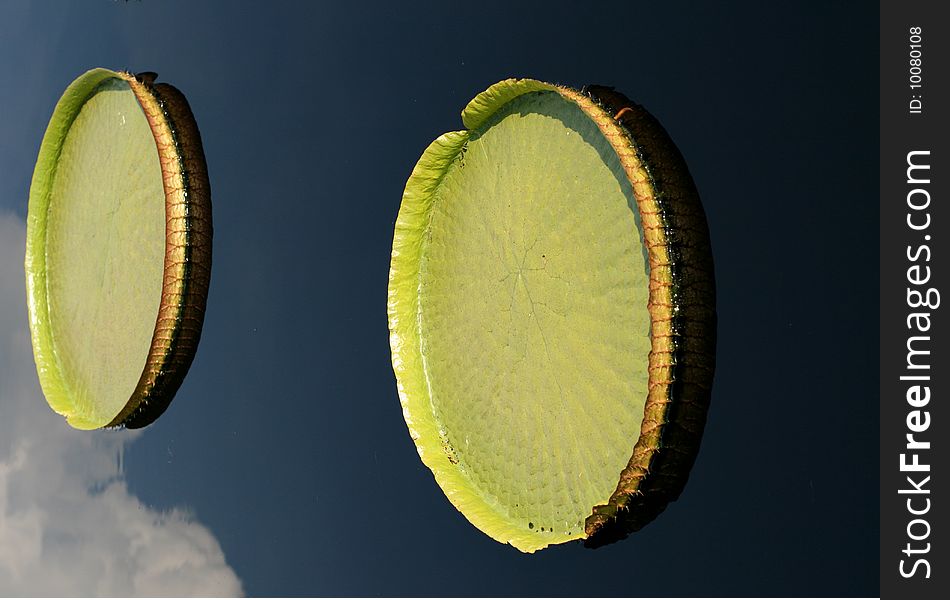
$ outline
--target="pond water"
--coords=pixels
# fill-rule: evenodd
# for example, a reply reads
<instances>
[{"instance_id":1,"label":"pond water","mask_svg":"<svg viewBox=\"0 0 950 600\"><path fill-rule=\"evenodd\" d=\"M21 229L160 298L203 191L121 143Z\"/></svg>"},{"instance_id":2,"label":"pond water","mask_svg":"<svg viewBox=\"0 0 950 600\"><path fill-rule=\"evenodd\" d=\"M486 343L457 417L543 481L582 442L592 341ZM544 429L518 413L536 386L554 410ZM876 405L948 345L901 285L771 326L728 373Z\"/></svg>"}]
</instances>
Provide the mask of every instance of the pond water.
<instances>
[{"instance_id":1,"label":"pond water","mask_svg":"<svg viewBox=\"0 0 950 600\"><path fill-rule=\"evenodd\" d=\"M0 3L0 594L159 595L847 595L878 595L878 500L877 411L866 402L877 393L877 261L877 109L877 7L812 6L741 3L659 7L429 3L201 3L199 2ZM472 96L496 81L516 75L576 86L610 84L657 114L685 156L707 211L715 257L719 314L718 365L709 420L701 451L683 496L653 523L627 540L594 551L576 542L528 556L485 537L451 506L418 456L401 413L388 345L386 290L394 223L406 180L421 152L436 135L462 127L459 112ZM215 226L213 274L202 341L189 375L166 415L141 432L76 433L46 407L36 381L26 324L22 269L25 208L36 151L55 102L71 80L94 66L154 72L186 93L201 130L211 179ZM827 49L808 40L831 40L842 69L827 70ZM831 547L848 562L834 562L817 549ZM849 107L846 119L828 106Z\"/></svg>"}]
</instances>

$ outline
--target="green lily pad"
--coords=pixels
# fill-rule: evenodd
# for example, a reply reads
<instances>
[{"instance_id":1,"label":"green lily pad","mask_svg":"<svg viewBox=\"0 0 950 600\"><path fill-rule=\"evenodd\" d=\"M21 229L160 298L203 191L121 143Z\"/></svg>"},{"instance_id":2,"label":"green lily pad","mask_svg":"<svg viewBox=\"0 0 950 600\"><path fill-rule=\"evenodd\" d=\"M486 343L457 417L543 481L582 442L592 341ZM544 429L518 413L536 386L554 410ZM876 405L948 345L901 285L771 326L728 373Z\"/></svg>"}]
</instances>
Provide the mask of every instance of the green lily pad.
<instances>
[{"instance_id":1,"label":"green lily pad","mask_svg":"<svg viewBox=\"0 0 950 600\"><path fill-rule=\"evenodd\" d=\"M480 530L525 552L578 538L593 546L618 539L648 522L680 492L699 447L713 373L715 318L712 264L705 218L684 162L663 129L646 111L610 89L592 87L585 93L529 79L502 81L476 97L461 114L466 130L441 135L422 155L407 184L395 229L388 300L392 358L405 418L420 455L452 503Z\"/></svg>"},{"instance_id":2,"label":"green lily pad","mask_svg":"<svg viewBox=\"0 0 950 600\"><path fill-rule=\"evenodd\" d=\"M198 130L185 98L170 84L155 84L153 72L138 76L95 68L73 82L58 102L42 142L30 190L25 268L32 343L40 382L48 404L78 430L114 426L141 427L153 421L167 408L192 362L200 336L210 276L212 227L209 183Z\"/></svg>"}]
</instances>

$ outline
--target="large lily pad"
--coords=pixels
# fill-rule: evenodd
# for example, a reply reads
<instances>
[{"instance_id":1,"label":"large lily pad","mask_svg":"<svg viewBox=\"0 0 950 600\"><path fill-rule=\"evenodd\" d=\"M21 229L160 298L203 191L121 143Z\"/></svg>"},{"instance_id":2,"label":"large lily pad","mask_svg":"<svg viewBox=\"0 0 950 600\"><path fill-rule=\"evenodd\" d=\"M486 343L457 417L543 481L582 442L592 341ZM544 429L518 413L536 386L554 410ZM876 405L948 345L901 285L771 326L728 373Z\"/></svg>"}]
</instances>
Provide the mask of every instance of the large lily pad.
<instances>
[{"instance_id":1,"label":"large lily pad","mask_svg":"<svg viewBox=\"0 0 950 600\"><path fill-rule=\"evenodd\" d=\"M502 81L477 96L461 114L467 129L442 135L423 153L407 184L395 231L389 289L389 321L393 362L405 418L420 455L452 503L474 524L492 537L529 553L552 544L586 538L591 546L619 538L647 523L680 492L698 449L712 382L715 327L714 291L708 235L699 199L682 158L658 123L643 109L610 89L593 87L584 92L524 79Z\"/></svg>"}]
</instances>

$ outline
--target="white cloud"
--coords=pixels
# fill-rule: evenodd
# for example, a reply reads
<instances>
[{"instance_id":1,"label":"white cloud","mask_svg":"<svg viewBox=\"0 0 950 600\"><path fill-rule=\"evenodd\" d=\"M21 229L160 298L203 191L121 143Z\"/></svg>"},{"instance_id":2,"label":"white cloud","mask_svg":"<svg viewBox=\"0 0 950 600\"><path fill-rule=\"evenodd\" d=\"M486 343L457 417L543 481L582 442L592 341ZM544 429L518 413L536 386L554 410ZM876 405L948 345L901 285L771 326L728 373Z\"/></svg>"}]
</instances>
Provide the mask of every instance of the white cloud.
<instances>
[{"instance_id":1,"label":"white cloud","mask_svg":"<svg viewBox=\"0 0 950 600\"><path fill-rule=\"evenodd\" d=\"M130 431L76 432L47 407L38 385L29 340L22 267L25 225L17 216L0 212L0 596L241 596L242 587L213 534L184 511L158 512L145 506L128 491L120 468L122 451L137 435Z\"/></svg>"}]
</instances>

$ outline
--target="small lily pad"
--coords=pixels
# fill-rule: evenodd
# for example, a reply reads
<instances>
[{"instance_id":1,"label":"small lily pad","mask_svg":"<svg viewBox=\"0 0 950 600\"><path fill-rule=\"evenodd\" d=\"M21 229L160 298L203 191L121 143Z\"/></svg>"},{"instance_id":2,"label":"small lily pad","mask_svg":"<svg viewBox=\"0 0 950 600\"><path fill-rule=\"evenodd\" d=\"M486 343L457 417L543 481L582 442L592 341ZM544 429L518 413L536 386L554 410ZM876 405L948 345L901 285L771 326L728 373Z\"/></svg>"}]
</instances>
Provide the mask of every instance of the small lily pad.
<instances>
[{"instance_id":1,"label":"small lily pad","mask_svg":"<svg viewBox=\"0 0 950 600\"><path fill-rule=\"evenodd\" d=\"M210 278L212 230L210 188L199 132L186 99L174 86L155 82L155 73L132 74L96 68L75 79L58 102L42 142L30 190L25 268L31 335L39 379L48 404L78 430L120 426L132 428L149 425L167 408L192 362L200 336Z\"/></svg>"}]
</instances>

